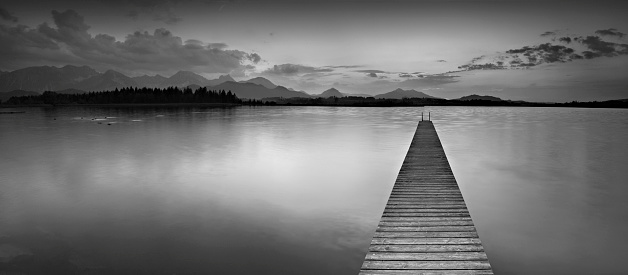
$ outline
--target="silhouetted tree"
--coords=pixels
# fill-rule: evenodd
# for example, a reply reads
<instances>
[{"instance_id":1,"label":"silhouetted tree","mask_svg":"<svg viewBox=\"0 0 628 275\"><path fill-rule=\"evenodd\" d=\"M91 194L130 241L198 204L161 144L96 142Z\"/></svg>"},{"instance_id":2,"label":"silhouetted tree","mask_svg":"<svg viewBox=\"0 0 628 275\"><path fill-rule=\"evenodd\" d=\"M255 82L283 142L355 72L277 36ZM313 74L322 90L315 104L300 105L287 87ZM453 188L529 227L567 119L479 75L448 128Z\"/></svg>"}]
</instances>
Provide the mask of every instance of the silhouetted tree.
<instances>
[{"instance_id":1,"label":"silhouetted tree","mask_svg":"<svg viewBox=\"0 0 628 275\"><path fill-rule=\"evenodd\" d=\"M214 90L210 91L203 87L199 88L195 91L188 87L182 90L177 87L170 87L162 89L158 88L137 88L129 87L119 89L117 88L112 91L91 92L82 94L63 94L47 91L41 95L31 96L12 97L4 104L22 105L45 104L57 105L62 104L141 104L168 103L233 103L237 104L242 102L235 94L230 91L226 94L224 90L219 92Z\"/></svg>"}]
</instances>

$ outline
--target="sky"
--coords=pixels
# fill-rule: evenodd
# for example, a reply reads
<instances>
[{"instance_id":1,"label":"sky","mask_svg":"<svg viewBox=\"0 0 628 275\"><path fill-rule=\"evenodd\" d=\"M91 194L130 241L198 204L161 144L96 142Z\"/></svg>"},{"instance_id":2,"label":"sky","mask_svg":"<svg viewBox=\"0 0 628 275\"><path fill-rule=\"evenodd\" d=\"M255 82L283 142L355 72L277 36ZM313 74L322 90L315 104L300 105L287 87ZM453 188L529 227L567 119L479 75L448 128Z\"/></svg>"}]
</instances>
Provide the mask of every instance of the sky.
<instances>
[{"instance_id":1,"label":"sky","mask_svg":"<svg viewBox=\"0 0 628 275\"><path fill-rule=\"evenodd\" d=\"M169 76L180 70L193 71L209 78L227 74L239 80L262 76L279 85L316 94L333 87L345 93L378 95L398 88L420 90L436 97L453 98L471 94L491 95L514 100L546 101L597 100L628 98L628 15L628 1L587 1L447 0L403 1L387 0L306 1L302 0L281 1L107 0L57 1L3 0L0 6L0 70L9 71L31 66L87 65L101 71L113 69L131 76L159 74Z\"/></svg>"}]
</instances>

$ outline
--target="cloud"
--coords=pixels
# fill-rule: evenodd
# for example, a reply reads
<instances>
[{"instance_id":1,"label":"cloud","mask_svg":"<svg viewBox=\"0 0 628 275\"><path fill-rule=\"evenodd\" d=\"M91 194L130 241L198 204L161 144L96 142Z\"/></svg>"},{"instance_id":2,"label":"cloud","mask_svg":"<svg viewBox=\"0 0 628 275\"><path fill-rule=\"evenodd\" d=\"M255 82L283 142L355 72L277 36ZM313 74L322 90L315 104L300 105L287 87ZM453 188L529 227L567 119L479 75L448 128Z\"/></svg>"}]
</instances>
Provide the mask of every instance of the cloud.
<instances>
[{"instance_id":1,"label":"cloud","mask_svg":"<svg viewBox=\"0 0 628 275\"><path fill-rule=\"evenodd\" d=\"M375 73L367 73L369 74L365 74L370 77L375 77L375 78L379 76Z\"/></svg>"},{"instance_id":2,"label":"cloud","mask_svg":"<svg viewBox=\"0 0 628 275\"><path fill-rule=\"evenodd\" d=\"M442 60L438 60L435 62L443 63L441 62L446 62L448 61L444 60L440 59Z\"/></svg>"},{"instance_id":3,"label":"cloud","mask_svg":"<svg viewBox=\"0 0 628 275\"><path fill-rule=\"evenodd\" d=\"M18 22L18 18L4 8L0 7L0 17L1 19L15 23Z\"/></svg>"},{"instance_id":4,"label":"cloud","mask_svg":"<svg viewBox=\"0 0 628 275\"><path fill-rule=\"evenodd\" d=\"M221 50L226 48L229 46L225 43L209 43L207 46L210 48L215 49L219 49Z\"/></svg>"},{"instance_id":5,"label":"cloud","mask_svg":"<svg viewBox=\"0 0 628 275\"><path fill-rule=\"evenodd\" d=\"M263 72L264 74L287 75L292 75L309 73L324 72L332 72L334 69L326 68L318 68L314 67L295 64L291 64L287 64L275 65L271 68L268 69Z\"/></svg>"},{"instance_id":6,"label":"cloud","mask_svg":"<svg viewBox=\"0 0 628 275\"><path fill-rule=\"evenodd\" d=\"M610 29L603 30L599 30L595 31L595 35L596 34L604 36L616 36L620 38L624 38L622 37L626 35L623 33L618 31L617 29L613 28L608 28Z\"/></svg>"},{"instance_id":7,"label":"cloud","mask_svg":"<svg viewBox=\"0 0 628 275\"><path fill-rule=\"evenodd\" d=\"M580 42L585 48L580 52L573 48L562 45L555 45L551 43L545 43L533 46L525 46L521 48L508 50L504 53L493 57L485 56L476 57L467 64L457 67L464 70L490 70L516 68L528 68L545 63L565 62L582 59L590 59L604 56L609 57L628 54L628 44L624 44L605 41L598 36L589 36L569 37L559 37L557 40L569 44L572 42ZM615 29L608 29L606 30L599 30L595 33L619 37L625 35Z\"/></svg>"},{"instance_id":8,"label":"cloud","mask_svg":"<svg viewBox=\"0 0 628 275\"><path fill-rule=\"evenodd\" d=\"M560 42L564 42L568 44L571 43L572 39L569 37L562 37L558 39Z\"/></svg>"},{"instance_id":9,"label":"cloud","mask_svg":"<svg viewBox=\"0 0 628 275\"><path fill-rule=\"evenodd\" d=\"M324 66L327 68L339 68L348 69L364 67L363 65L339 65L337 66Z\"/></svg>"},{"instance_id":10,"label":"cloud","mask_svg":"<svg viewBox=\"0 0 628 275\"><path fill-rule=\"evenodd\" d=\"M553 36L557 35L556 31L547 31L541 34L539 35L542 37Z\"/></svg>"},{"instance_id":11,"label":"cloud","mask_svg":"<svg viewBox=\"0 0 628 275\"><path fill-rule=\"evenodd\" d=\"M252 54L248 54L247 57L250 60L254 63L256 64L260 62L258 61L261 61L261 56L260 58L259 54L255 53L250 53Z\"/></svg>"},{"instance_id":12,"label":"cloud","mask_svg":"<svg viewBox=\"0 0 628 275\"><path fill-rule=\"evenodd\" d=\"M401 73L400 72L399 77L408 78L414 77L413 76L413 75L406 73Z\"/></svg>"},{"instance_id":13,"label":"cloud","mask_svg":"<svg viewBox=\"0 0 628 275\"><path fill-rule=\"evenodd\" d=\"M611 42L607 42L602 40L597 36L588 36L585 38L577 37L577 41L586 46L590 50L595 54L585 54L585 57L590 58L586 56L592 57L603 56L614 56L620 54L628 54L628 44L620 44Z\"/></svg>"},{"instance_id":14,"label":"cloud","mask_svg":"<svg viewBox=\"0 0 628 275\"><path fill-rule=\"evenodd\" d=\"M227 50L222 47L211 47L217 44L227 46L222 43L205 43L201 41L192 39L188 40L183 43L181 38L163 28L156 29L152 32L139 31L129 34L121 41L108 34L91 35L88 31L90 27L85 22L83 17L74 10L68 10L63 12L52 11L54 26L44 23L34 28L21 25L13 27L0 25L0 52L4 60L12 67L19 67L30 66L44 62L59 64L78 63L95 67L107 69L111 68L126 71L140 70L152 72L172 72L178 70L189 70L207 73L229 73L248 69L247 65L260 60L259 55L237 50Z\"/></svg>"},{"instance_id":15,"label":"cloud","mask_svg":"<svg viewBox=\"0 0 628 275\"><path fill-rule=\"evenodd\" d=\"M389 73L389 72L378 70L355 70L355 72L366 73L368 74L373 73L387 73L385 74Z\"/></svg>"}]
</instances>

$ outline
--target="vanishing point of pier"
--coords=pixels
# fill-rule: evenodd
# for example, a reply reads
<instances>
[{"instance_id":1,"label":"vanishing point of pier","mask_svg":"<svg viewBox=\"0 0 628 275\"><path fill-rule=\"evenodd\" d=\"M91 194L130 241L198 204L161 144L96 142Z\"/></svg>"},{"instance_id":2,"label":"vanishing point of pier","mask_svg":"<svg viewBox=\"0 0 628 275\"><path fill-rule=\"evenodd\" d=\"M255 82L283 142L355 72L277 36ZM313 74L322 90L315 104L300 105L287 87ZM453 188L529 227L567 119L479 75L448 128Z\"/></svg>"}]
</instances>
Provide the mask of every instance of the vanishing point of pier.
<instances>
[{"instance_id":1,"label":"vanishing point of pier","mask_svg":"<svg viewBox=\"0 0 628 275\"><path fill-rule=\"evenodd\" d=\"M389 198L359 274L494 274L454 176L433 123L429 121L420 121Z\"/></svg>"}]
</instances>

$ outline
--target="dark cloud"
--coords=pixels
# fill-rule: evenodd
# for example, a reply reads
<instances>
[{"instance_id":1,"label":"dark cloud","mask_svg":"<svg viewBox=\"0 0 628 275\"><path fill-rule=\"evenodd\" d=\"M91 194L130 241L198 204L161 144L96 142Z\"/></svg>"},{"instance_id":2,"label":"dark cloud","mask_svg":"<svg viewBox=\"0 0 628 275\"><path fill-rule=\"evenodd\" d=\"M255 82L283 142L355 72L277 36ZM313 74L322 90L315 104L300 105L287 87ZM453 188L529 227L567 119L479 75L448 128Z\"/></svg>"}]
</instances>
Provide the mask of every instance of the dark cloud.
<instances>
[{"instance_id":1,"label":"dark cloud","mask_svg":"<svg viewBox=\"0 0 628 275\"><path fill-rule=\"evenodd\" d=\"M608 28L610 29L603 30L599 30L595 31L595 35L596 34L604 36L616 36L620 38L622 38L626 35L623 33L618 31L617 29L613 28Z\"/></svg>"},{"instance_id":2,"label":"dark cloud","mask_svg":"<svg viewBox=\"0 0 628 275\"><path fill-rule=\"evenodd\" d=\"M208 46L209 47L213 49L219 49L221 50L226 48L229 46L225 43L209 43Z\"/></svg>"},{"instance_id":3,"label":"dark cloud","mask_svg":"<svg viewBox=\"0 0 628 275\"><path fill-rule=\"evenodd\" d=\"M6 26L0 24L0 52L4 54L2 57L5 61L15 57L16 54L21 55L23 50L56 50L60 49L58 44L52 39L45 34L36 29L31 29L24 25L20 25L13 27Z\"/></svg>"},{"instance_id":4,"label":"dark cloud","mask_svg":"<svg viewBox=\"0 0 628 275\"><path fill-rule=\"evenodd\" d=\"M558 34L554 31L547 31L539 35L542 37L553 36L557 35Z\"/></svg>"},{"instance_id":5,"label":"dark cloud","mask_svg":"<svg viewBox=\"0 0 628 275\"><path fill-rule=\"evenodd\" d=\"M597 36L588 36L585 38L578 37L577 41L581 43L587 47L591 51L599 56L614 56L620 54L628 54L628 44L620 44L611 42L607 42L602 40ZM590 54L585 54L585 58L590 58L586 56L598 57Z\"/></svg>"},{"instance_id":6,"label":"dark cloud","mask_svg":"<svg viewBox=\"0 0 628 275\"><path fill-rule=\"evenodd\" d=\"M256 64L260 62L258 61L261 61L261 57L256 53L250 53L252 54L248 54L247 57L250 60L254 63Z\"/></svg>"},{"instance_id":7,"label":"dark cloud","mask_svg":"<svg viewBox=\"0 0 628 275\"><path fill-rule=\"evenodd\" d=\"M366 74L367 76L376 78L379 76L375 73L370 73Z\"/></svg>"},{"instance_id":8,"label":"dark cloud","mask_svg":"<svg viewBox=\"0 0 628 275\"><path fill-rule=\"evenodd\" d=\"M287 75L303 74L307 73L326 72L332 72L334 69L326 68L319 68L301 65L295 64L283 64L279 65L275 65L271 68L268 69L263 72L264 74Z\"/></svg>"},{"instance_id":9,"label":"dark cloud","mask_svg":"<svg viewBox=\"0 0 628 275\"><path fill-rule=\"evenodd\" d=\"M600 54L589 51L585 51L581 54L583 54L584 58L589 59L590 59L602 56Z\"/></svg>"},{"instance_id":10,"label":"dark cloud","mask_svg":"<svg viewBox=\"0 0 628 275\"><path fill-rule=\"evenodd\" d=\"M560 45L553 45L549 43L545 43L537 46L527 46L520 49L508 50L507 53L514 54L521 53L525 56L532 62L541 60L547 63L551 63L560 61L562 62L566 61L573 52L575 51L571 48ZM522 64L521 60L519 62L510 64Z\"/></svg>"},{"instance_id":11,"label":"dark cloud","mask_svg":"<svg viewBox=\"0 0 628 275\"><path fill-rule=\"evenodd\" d=\"M7 21L14 22L14 23L18 22L18 18L11 13L5 9L1 7L0 8L0 18Z\"/></svg>"},{"instance_id":12,"label":"dark cloud","mask_svg":"<svg viewBox=\"0 0 628 275\"><path fill-rule=\"evenodd\" d=\"M237 50L226 50L221 47L211 47L201 41L191 39L183 43L181 38L172 34L169 30L160 28L151 33L138 31L128 35L121 42L109 34L98 34L94 36L87 32L91 27L84 23L84 18L72 9L62 12L52 11L54 26L44 23L35 28L31 28L21 25L11 27L0 25L0 52L4 60L13 67L21 67L43 62L48 62L57 64L70 63L80 63L98 68L112 68L125 71L140 70L156 72L170 72L178 70L189 70L207 73L228 73L238 70L246 70L248 62L254 62L262 59L256 54L251 54Z\"/></svg>"},{"instance_id":13,"label":"dark cloud","mask_svg":"<svg viewBox=\"0 0 628 275\"><path fill-rule=\"evenodd\" d=\"M534 46L525 46L521 48L507 50L504 55L500 55L491 62L480 64L480 60L486 60L485 56L475 58L465 65L457 67L464 70L491 70L513 68L529 68L543 63L566 62L585 58L590 59L605 56L609 57L619 55L628 54L628 44L624 44L605 41L598 36L588 36L584 37L562 37L557 40L568 44L574 41L579 42L588 49L579 53L574 49L563 45L555 45L550 43L546 43ZM624 35L615 29L610 29L606 30L600 30L595 33L605 32L607 35L618 36Z\"/></svg>"},{"instance_id":14,"label":"dark cloud","mask_svg":"<svg viewBox=\"0 0 628 275\"><path fill-rule=\"evenodd\" d=\"M389 72L378 70L355 70L355 72L365 73L369 74L367 73L389 73Z\"/></svg>"},{"instance_id":15,"label":"dark cloud","mask_svg":"<svg viewBox=\"0 0 628 275\"><path fill-rule=\"evenodd\" d=\"M614 53L615 51L614 43L602 41L599 37L595 36L588 36L585 38L579 39L578 41L589 48L591 50L598 53L606 55L610 55Z\"/></svg>"},{"instance_id":16,"label":"dark cloud","mask_svg":"<svg viewBox=\"0 0 628 275\"><path fill-rule=\"evenodd\" d=\"M406 73L401 73L398 75L399 77L408 78L413 77L413 75Z\"/></svg>"},{"instance_id":17,"label":"dark cloud","mask_svg":"<svg viewBox=\"0 0 628 275\"><path fill-rule=\"evenodd\" d=\"M560 42L564 42L568 44L571 43L572 39L569 37L562 37L558 39Z\"/></svg>"},{"instance_id":18,"label":"dark cloud","mask_svg":"<svg viewBox=\"0 0 628 275\"><path fill-rule=\"evenodd\" d=\"M442 60L438 60L435 62L442 62L440 63L445 62L448 62L445 60L440 59Z\"/></svg>"},{"instance_id":19,"label":"dark cloud","mask_svg":"<svg viewBox=\"0 0 628 275\"><path fill-rule=\"evenodd\" d=\"M486 57L484 56L486 55L481 55L483 56L476 57L472 59L470 63L474 63Z\"/></svg>"}]
</instances>

